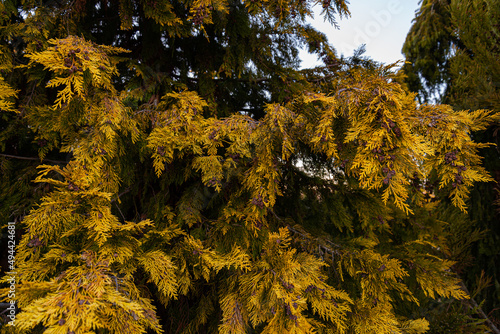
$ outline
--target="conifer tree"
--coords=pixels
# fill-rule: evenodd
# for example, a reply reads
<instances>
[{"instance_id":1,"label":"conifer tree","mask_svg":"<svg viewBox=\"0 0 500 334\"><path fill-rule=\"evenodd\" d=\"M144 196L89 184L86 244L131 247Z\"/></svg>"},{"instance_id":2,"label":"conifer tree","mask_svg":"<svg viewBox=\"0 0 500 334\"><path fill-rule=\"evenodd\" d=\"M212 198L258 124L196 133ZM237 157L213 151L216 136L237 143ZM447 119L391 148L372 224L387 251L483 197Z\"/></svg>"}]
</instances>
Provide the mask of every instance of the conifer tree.
<instances>
[{"instance_id":1,"label":"conifer tree","mask_svg":"<svg viewBox=\"0 0 500 334\"><path fill-rule=\"evenodd\" d=\"M449 103L457 110L467 109L476 110L484 108L500 112L499 98L500 66L499 60L500 32L498 24L500 17L500 2L496 0L466 1L451 0L449 1L423 1L403 48L408 61L405 70L408 75L407 83L412 90L418 92L422 101L428 101L432 96L442 103ZM455 266L471 291L482 289L475 299L484 300L483 310L497 320L500 316L496 310L500 299L500 270L498 266L500 233L498 222L500 218L500 157L498 146L482 149L479 154L484 158L484 166L496 181L474 185L470 202L469 216L471 228L467 229L457 228L463 234L453 241L457 251L457 259L460 263ZM472 133L475 141L499 143L498 123L483 131ZM469 233L475 229L484 230L481 239L474 241L468 251L458 244L470 244ZM483 286L489 280L489 286Z\"/></svg>"},{"instance_id":2,"label":"conifer tree","mask_svg":"<svg viewBox=\"0 0 500 334\"><path fill-rule=\"evenodd\" d=\"M469 190L475 182L490 181L477 152L490 144L473 142L471 134L498 120L500 115L488 110L456 111L447 105L417 105L414 94L404 89L393 65L380 65L360 58L339 59L323 34L305 23L314 3L323 6L322 15L333 24L338 17L350 14L343 0L317 2L311 1L12 1L1 4L1 76L0 105L4 122L1 128L2 158L2 218L12 220L20 234L15 256L17 313L14 327L4 322L1 333L425 333L429 322L418 314L420 309L438 298L468 299L452 269L446 224L435 200L424 190L428 179L438 180L438 187L458 210L465 211ZM298 48L302 46L320 57L325 66L299 71ZM2 299L9 301L9 287L1 290Z\"/></svg>"}]
</instances>

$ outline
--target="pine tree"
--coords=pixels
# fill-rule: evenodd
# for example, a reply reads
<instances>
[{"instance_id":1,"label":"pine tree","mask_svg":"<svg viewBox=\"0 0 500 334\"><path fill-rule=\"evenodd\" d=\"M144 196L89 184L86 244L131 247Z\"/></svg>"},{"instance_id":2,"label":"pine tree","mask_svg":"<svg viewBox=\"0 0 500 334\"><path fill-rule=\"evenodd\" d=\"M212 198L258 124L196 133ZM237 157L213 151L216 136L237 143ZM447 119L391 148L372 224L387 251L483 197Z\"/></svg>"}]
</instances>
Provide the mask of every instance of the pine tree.
<instances>
[{"instance_id":1,"label":"pine tree","mask_svg":"<svg viewBox=\"0 0 500 334\"><path fill-rule=\"evenodd\" d=\"M500 112L499 97L500 63L498 63L500 39L500 31L498 25L500 18L500 4L499 0L464 1L452 0L450 1L423 1L403 48L408 61L405 70L408 75L407 84L413 91L418 92L423 101L428 101L433 96L443 103L449 103L457 110L468 109L473 110L488 109ZM483 230L483 236L472 243L468 252L462 247L457 247L457 258L460 264L456 266L471 291L484 289L475 298L484 301L483 308L486 313L498 319L499 315L496 310L500 296L499 284L500 274L498 263L500 232L498 224L500 220L500 157L498 147L481 149L480 154L484 159L484 165L488 172L495 177L495 181L474 186L470 200L469 216L471 228L465 230L458 228L463 233L461 237L453 241L454 245L463 244L470 244L469 233L475 229ZM483 131L472 133L474 141L499 143L498 123ZM491 285L484 287L484 283L489 280ZM484 272L489 278L485 282Z\"/></svg>"},{"instance_id":2,"label":"pine tree","mask_svg":"<svg viewBox=\"0 0 500 334\"><path fill-rule=\"evenodd\" d=\"M1 128L3 193L1 217L13 220L20 234L15 255L17 315L14 328L5 322L1 333L389 333L424 333L430 326L417 310L439 298L468 299L452 269L448 244L450 236L434 194L425 190L429 179L439 180L439 189L462 212L472 183L492 180L482 166L478 151L489 144L473 142L470 132L481 130L500 117L490 110L455 111L448 105L417 105L414 94L404 89L393 65L384 66L360 58L340 59L322 34L305 23L314 1L280 1L155 1L141 2L125 1L15 2L2 3L0 107L5 121ZM325 66L299 71L298 48L302 46L320 57ZM345 1L322 1L324 17L331 21L349 13ZM0 293L8 302L8 287Z\"/></svg>"}]
</instances>

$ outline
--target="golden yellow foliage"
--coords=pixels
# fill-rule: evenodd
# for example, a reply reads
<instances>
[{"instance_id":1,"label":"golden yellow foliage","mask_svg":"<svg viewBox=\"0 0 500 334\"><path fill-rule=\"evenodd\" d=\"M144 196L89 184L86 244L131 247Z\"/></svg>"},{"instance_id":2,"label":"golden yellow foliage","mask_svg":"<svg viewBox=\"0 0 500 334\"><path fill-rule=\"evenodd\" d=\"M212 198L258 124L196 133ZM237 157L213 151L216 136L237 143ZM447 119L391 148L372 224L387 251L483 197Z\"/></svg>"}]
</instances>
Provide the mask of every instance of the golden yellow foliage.
<instances>
[{"instance_id":1,"label":"golden yellow foliage","mask_svg":"<svg viewBox=\"0 0 500 334\"><path fill-rule=\"evenodd\" d=\"M159 89L131 88L125 84L134 75L143 79L148 76L141 64L123 61L129 77L119 77L117 53L125 53L124 48L100 45L73 35L25 50L29 63L20 67L44 83L34 88L48 91L46 99L33 105L23 101L24 117L36 140L48 143L37 152L42 160L54 147L67 155L67 163L40 165L36 184L48 190L21 222L26 231L17 249L19 331L34 332L42 326L45 333L162 333L172 318L187 334L205 331L228 333L424 333L429 327L428 321L402 314L400 305L417 307L429 298L467 299L451 269L453 262L446 258L446 244L438 235L435 196L424 202L420 184L434 177L456 206L465 212L467 193L473 183L492 180L482 167L478 151L489 144L474 143L470 134L499 119L500 115L487 110L457 111L446 105L421 105L397 81L391 67L327 66L319 80L309 78L306 72L280 72L274 80L290 81L282 87L298 86L290 97L263 103L261 117L239 110L219 115L214 99L173 80L158 83ZM227 1L181 1L185 16L179 17L170 1L155 1L153 6L120 0L120 29L134 29L136 12L140 7L149 23L163 32L162 38L204 32L235 8ZM290 34L287 18L298 7L303 18L311 12L307 6L286 1L245 1L237 10L271 16L266 29ZM0 77L0 109L16 112L16 92ZM238 76L226 52L216 73ZM327 17L335 11L348 14L343 0L324 7ZM2 289L1 298L7 299L8 289Z\"/></svg>"}]
</instances>

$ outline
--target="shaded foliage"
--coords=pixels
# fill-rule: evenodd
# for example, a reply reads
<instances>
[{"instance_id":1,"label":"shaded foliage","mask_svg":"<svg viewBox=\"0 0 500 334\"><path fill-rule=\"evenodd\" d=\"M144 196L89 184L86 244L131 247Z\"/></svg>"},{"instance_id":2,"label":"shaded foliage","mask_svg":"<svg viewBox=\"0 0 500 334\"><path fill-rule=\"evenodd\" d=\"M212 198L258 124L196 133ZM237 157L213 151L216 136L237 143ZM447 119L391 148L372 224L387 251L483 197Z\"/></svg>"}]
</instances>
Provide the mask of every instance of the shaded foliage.
<instances>
[{"instance_id":1,"label":"shaded foliage","mask_svg":"<svg viewBox=\"0 0 500 334\"><path fill-rule=\"evenodd\" d=\"M403 50L410 64L405 65L405 70L408 74L407 83L411 90L418 92L422 102L430 101L433 97L443 103L448 103L458 110L464 109L477 110L484 108L499 111L499 90L500 66L498 61L500 41L499 37L500 3L495 0L467 1L449 0L451 1L423 1L405 43ZM473 133L475 140L481 142L495 142L497 146L480 150L480 154L483 158L485 167L495 179L495 182L475 185L472 191L469 214L471 223L484 232L481 239L471 244L472 253L462 259L458 269L472 291L479 287L475 284L484 270L492 280L489 287L484 287L478 296L478 300L483 300L486 313L493 312L492 317L499 319L497 307L500 299L498 262L500 230L498 224L500 220L500 187L500 156L498 148L499 139L498 132L498 123L483 131ZM469 233L473 231L472 226L469 231L463 230L461 243L468 244Z\"/></svg>"}]
</instances>

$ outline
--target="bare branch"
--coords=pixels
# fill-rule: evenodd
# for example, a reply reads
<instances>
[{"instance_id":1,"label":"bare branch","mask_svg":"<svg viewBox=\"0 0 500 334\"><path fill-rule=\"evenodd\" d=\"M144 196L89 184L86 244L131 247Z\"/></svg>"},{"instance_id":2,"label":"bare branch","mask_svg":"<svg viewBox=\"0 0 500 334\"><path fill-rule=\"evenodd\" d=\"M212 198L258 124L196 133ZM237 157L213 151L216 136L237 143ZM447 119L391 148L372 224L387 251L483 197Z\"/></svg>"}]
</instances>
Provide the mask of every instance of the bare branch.
<instances>
[{"instance_id":1,"label":"bare branch","mask_svg":"<svg viewBox=\"0 0 500 334\"><path fill-rule=\"evenodd\" d=\"M40 158L32 157L28 157L20 156L5 154L0 154L0 156L21 160L27 160L44 162L48 162L58 164L67 164L67 161L53 160L49 159L45 159L41 160Z\"/></svg>"}]
</instances>

